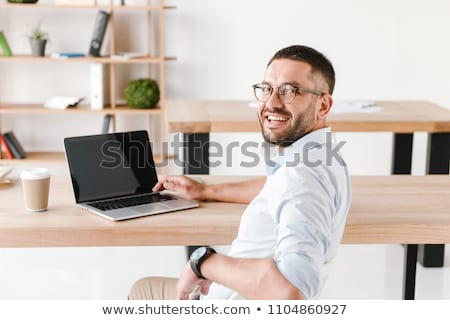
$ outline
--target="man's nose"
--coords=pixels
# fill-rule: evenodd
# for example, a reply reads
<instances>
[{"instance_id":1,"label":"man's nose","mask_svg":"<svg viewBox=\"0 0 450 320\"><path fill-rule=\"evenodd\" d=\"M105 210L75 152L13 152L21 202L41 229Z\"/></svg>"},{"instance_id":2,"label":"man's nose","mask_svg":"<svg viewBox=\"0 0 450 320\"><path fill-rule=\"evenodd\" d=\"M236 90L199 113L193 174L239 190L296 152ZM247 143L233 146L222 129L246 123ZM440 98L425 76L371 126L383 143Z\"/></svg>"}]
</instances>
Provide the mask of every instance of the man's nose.
<instances>
[{"instance_id":1,"label":"man's nose","mask_svg":"<svg viewBox=\"0 0 450 320\"><path fill-rule=\"evenodd\" d=\"M271 108L278 108L282 107L282 103L278 94L278 89L276 88L274 88L271 95L267 101L266 102L266 107Z\"/></svg>"}]
</instances>

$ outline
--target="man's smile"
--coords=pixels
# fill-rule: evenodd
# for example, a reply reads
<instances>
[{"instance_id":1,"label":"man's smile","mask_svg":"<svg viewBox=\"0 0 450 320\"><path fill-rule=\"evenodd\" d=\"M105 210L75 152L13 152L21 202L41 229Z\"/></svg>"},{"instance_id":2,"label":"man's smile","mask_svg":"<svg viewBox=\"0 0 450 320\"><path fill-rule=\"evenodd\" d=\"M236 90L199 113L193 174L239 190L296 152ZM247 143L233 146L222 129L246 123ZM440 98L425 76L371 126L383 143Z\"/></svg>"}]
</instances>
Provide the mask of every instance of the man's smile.
<instances>
[{"instance_id":1,"label":"man's smile","mask_svg":"<svg viewBox=\"0 0 450 320\"><path fill-rule=\"evenodd\" d=\"M266 124L267 127L270 128L274 128L282 126L286 124L288 120L292 119L289 116L276 113L267 113L264 117Z\"/></svg>"}]
</instances>

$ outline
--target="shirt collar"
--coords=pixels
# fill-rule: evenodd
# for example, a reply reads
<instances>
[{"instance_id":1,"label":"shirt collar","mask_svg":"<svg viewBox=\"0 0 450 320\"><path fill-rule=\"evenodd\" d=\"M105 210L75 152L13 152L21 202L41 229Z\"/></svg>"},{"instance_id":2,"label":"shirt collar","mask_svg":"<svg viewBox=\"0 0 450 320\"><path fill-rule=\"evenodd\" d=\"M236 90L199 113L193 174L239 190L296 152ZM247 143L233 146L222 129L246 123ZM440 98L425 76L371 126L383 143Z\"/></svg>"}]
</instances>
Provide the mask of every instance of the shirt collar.
<instances>
[{"instance_id":1,"label":"shirt collar","mask_svg":"<svg viewBox=\"0 0 450 320\"><path fill-rule=\"evenodd\" d=\"M272 174L279 168L285 165L287 161L295 159L295 157L299 155L302 156L302 154L308 150L324 145L331 142L330 138L328 137L331 133L331 127L326 127L311 132L302 137L286 148L285 148L279 153L277 153L276 149L272 147L270 159L266 163L266 171L268 175Z\"/></svg>"}]
</instances>

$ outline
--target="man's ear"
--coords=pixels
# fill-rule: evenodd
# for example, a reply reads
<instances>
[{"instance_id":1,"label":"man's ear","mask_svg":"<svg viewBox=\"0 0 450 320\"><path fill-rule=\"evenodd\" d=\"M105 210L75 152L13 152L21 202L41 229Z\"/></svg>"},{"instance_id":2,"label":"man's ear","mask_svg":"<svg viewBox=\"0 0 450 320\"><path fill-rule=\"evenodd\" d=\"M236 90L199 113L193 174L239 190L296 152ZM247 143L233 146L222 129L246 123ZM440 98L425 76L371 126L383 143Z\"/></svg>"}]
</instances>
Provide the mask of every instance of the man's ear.
<instances>
[{"instance_id":1,"label":"man's ear","mask_svg":"<svg viewBox=\"0 0 450 320\"><path fill-rule=\"evenodd\" d=\"M318 116L320 119L324 119L330 111L333 103L333 99L331 95L329 94L324 94L321 98L321 104L318 112Z\"/></svg>"}]
</instances>

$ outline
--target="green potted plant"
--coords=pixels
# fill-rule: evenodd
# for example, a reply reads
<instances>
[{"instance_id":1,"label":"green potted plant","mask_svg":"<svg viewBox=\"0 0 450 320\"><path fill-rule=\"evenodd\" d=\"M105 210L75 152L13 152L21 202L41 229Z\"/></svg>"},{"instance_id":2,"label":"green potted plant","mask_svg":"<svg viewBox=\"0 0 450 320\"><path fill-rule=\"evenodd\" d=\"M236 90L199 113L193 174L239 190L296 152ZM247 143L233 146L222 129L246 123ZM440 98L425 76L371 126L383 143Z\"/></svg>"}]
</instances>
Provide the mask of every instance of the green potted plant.
<instances>
[{"instance_id":1,"label":"green potted plant","mask_svg":"<svg viewBox=\"0 0 450 320\"><path fill-rule=\"evenodd\" d=\"M29 35L28 35L30 43L32 54L34 56L44 56L45 54L45 49L48 39L48 33L42 30L41 28L41 24L40 22L35 25L33 25L30 29Z\"/></svg>"},{"instance_id":2,"label":"green potted plant","mask_svg":"<svg viewBox=\"0 0 450 320\"><path fill-rule=\"evenodd\" d=\"M33 4L38 2L38 0L8 0L8 3L26 3Z\"/></svg>"},{"instance_id":3,"label":"green potted plant","mask_svg":"<svg viewBox=\"0 0 450 320\"><path fill-rule=\"evenodd\" d=\"M132 108L155 108L160 98L160 93L158 84L155 80L146 78L141 78L129 82L125 89L125 96L128 106Z\"/></svg>"}]
</instances>

